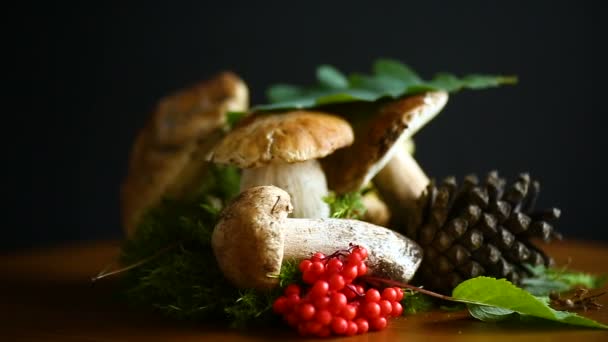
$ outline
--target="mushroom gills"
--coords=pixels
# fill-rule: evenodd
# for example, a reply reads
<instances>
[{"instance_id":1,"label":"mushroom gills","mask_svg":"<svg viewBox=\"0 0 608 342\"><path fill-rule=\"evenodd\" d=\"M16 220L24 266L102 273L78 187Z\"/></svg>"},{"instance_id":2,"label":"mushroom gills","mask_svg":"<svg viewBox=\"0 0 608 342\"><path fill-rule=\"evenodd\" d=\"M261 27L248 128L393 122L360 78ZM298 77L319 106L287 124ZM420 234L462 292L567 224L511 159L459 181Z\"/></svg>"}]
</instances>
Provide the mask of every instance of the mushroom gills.
<instances>
[{"instance_id":1,"label":"mushroom gills","mask_svg":"<svg viewBox=\"0 0 608 342\"><path fill-rule=\"evenodd\" d=\"M289 217L304 218L325 218L329 217L329 205L323 200L328 194L327 182L325 176L318 161L313 159L301 162L287 163L279 162L271 163L257 168L243 169L240 186L241 192L252 187L266 185L273 185L283 189L291 196L291 200L294 210Z\"/></svg>"}]
</instances>

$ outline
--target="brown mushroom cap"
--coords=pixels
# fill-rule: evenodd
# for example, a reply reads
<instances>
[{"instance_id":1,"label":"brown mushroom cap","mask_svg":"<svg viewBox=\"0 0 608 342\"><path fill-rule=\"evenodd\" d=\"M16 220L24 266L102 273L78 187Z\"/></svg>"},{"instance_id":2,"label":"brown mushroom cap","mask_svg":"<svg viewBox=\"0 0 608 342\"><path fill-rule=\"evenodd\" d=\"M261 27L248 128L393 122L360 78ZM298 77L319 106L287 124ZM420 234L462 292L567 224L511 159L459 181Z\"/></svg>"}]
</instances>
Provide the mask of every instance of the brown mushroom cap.
<instances>
[{"instance_id":1,"label":"brown mushroom cap","mask_svg":"<svg viewBox=\"0 0 608 342\"><path fill-rule=\"evenodd\" d=\"M428 92L390 102L382 107L369 121L366 125L360 125L362 129L356 132L356 139L354 144L347 148L340 150L323 160L323 167L327 176L329 188L340 193L358 190L368 182L381 170L391 157L390 152L397 142L403 142L412 135L443 108L449 96L444 92Z\"/></svg>"},{"instance_id":2,"label":"brown mushroom cap","mask_svg":"<svg viewBox=\"0 0 608 342\"><path fill-rule=\"evenodd\" d=\"M348 122L339 117L321 112L303 111L298 110L276 115L261 115L248 124L238 127L228 134L213 150L209 156L209 160L221 164L229 164L244 168L250 168L257 167L274 162L281 162L292 163L325 157L340 148L353 144L353 131Z\"/></svg>"},{"instance_id":3,"label":"brown mushroom cap","mask_svg":"<svg viewBox=\"0 0 608 342\"><path fill-rule=\"evenodd\" d=\"M237 287L247 287L254 283L258 289L271 288L277 284L284 253L284 237L283 224L287 216L292 210L289 194L280 188L269 186L261 186L251 188L243 192L227 207L223 211L212 235L212 246L220 268L225 276Z\"/></svg>"},{"instance_id":4,"label":"brown mushroom cap","mask_svg":"<svg viewBox=\"0 0 608 342\"><path fill-rule=\"evenodd\" d=\"M131 236L145 211L159 203L162 197L181 197L194 188L193 183L199 182L207 169L206 155L215 142L222 137L222 129L226 120L226 112L230 110L246 110L248 103L248 90L243 81L231 72L224 72L211 79L179 91L160 100L154 112L145 126L137 136L131 152L128 172L121 189L121 205L123 226Z\"/></svg>"}]
</instances>

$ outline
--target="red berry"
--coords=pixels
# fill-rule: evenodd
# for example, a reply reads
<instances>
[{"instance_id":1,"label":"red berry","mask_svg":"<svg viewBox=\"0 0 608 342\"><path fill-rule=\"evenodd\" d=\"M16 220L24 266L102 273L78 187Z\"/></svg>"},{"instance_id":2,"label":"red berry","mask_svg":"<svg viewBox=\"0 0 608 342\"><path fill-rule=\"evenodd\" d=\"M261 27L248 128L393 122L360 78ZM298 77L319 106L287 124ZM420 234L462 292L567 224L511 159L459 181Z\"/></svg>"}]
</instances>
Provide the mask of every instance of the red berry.
<instances>
[{"instance_id":1,"label":"red berry","mask_svg":"<svg viewBox=\"0 0 608 342\"><path fill-rule=\"evenodd\" d=\"M312 263L312 261L305 259L306 260L302 260L299 265L299 269L302 273L309 269Z\"/></svg>"},{"instance_id":2,"label":"red berry","mask_svg":"<svg viewBox=\"0 0 608 342\"><path fill-rule=\"evenodd\" d=\"M365 300L368 302L377 302L379 301L381 297L379 292L377 289L371 288L369 289L368 289L365 295Z\"/></svg>"},{"instance_id":3,"label":"red berry","mask_svg":"<svg viewBox=\"0 0 608 342\"><path fill-rule=\"evenodd\" d=\"M357 334L358 328L358 327L356 323L352 321L349 321L348 323L348 327L345 334L347 336L352 336L356 334Z\"/></svg>"},{"instance_id":4,"label":"red berry","mask_svg":"<svg viewBox=\"0 0 608 342\"><path fill-rule=\"evenodd\" d=\"M395 301L396 302L392 302L392 305L391 316L396 317L400 316L403 312L403 308L401 304L399 302Z\"/></svg>"},{"instance_id":5,"label":"red berry","mask_svg":"<svg viewBox=\"0 0 608 342\"><path fill-rule=\"evenodd\" d=\"M358 253L364 261L366 259L368 255L368 251L365 247L361 246L357 246L351 251L354 253Z\"/></svg>"},{"instance_id":6,"label":"red berry","mask_svg":"<svg viewBox=\"0 0 608 342\"><path fill-rule=\"evenodd\" d=\"M332 258L332 259L328 261L327 265L326 270L329 274L332 274L337 273L341 271L343 266L343 262L337 258Z\"/></svg>"},{"instance_id":7,"label":"red berry","mask_svg":"<svg viewBox=\"0 0 608 342\"><path fill-rule=\"evenodd\" d=\"M330 286L328 282L324 280L316 280L310 291L310 294L312 298L318 298L324 296L328 293Z\"/></svg>"},{"instance_id":8,"label":"red berry","mask_svg":"<svg viewBox=\"0 0 608 342\"><path fill-rule=\"evenodd\" d=\"M328 326L324 326L315 334L319 337L327 337L331 335L331 332L329 327Z\"/></svg>"},{"instance_id":9,"label":"red berry","mask_svg":"<svg viewBox=\"0 0 608 342\"><path fill-rule=\"evenodd\" d=\"M341 312L341 316L348 320L351 320L355 318L357 314L358 310L359 309L355 306L350 304L344 307Z\"/></svg>"},{"instance_id":10,"label":"red berry","mask_svg":"<svg viewBox=\"0 0 608 342\"><path fill-rule=\"evenodd\" d=\"M298 304L297 311L299 316L302 320L306 321L312 319L315 314L315 308L312 304L308 303L304 303L299 305Z\"/></svg>"},{"instance_id":11,"label":"red berry","mask_svg":"<svg viewBox=\"0 0 608 342\"><path fill-rule=\"evenodd\" d=\"M363 295L364 295L366 291L364 287L365 286L359 285L355 285L355 287L357 291L358 294Z\"/></svg>"},{"instance_id":12,"label":"red berry","mask_svg":"<svg viewBox=\"0 0 608 342\"><path fill-rule=\"evenodd\" d=\"M384 300L380 300L379 303L381 310L381 315L385 317L387 317L391 314L392 310L392 305L390 301L386 300L382 299Z\"/></svg>"},{"instance_id":13,"label":"red berry","mask_svg":"<svg viewBox=\"0 0 608 342\"><path fill-rule=\"evenodd\" d=\"M381 312L381 308L379 304L375 302L365 302L362 308L364 316L370 319L376 318L380 316Z\"/></svg>"},{"instance_id":14,"label":"red berry","mask_svg":"<svg viewBox=\"0 0 608 342\"><path fill-rule=\"evenodd\" d=\"M398 287L394 287L395 290L397 294L396 301L400 301L399 302L403 299L404 295L404 293L402 289Z\"/></svg>"},{"instance_id":15,"label":"red berry","mask_svg":"<svg viewBox=\"0 0 608 342\"><path fill-rule=\"evenodd\" d=\"M333 332L339 335L345 334L348 327L348 321L345 319L341 317L334 317L331 323L331 328Z\"/></svg>"},{"instance_id":16,"label":"red berry","mask_svg":"<svg viewBox=\"0 0 608 342\"><path fill-rule=\"evenodd\" d=\"M329 311L335 313L337 313L341 311L347 303L347 299L345 295L342 293L338 292L331 294L330 301L328 307Z\"/></svg>"},{"instance_id":17,"label":"red berry","mask_svg":"<svg viewBox=\"0 0 608 342\"><path fill-rule=\"evenodd\" d=\"M348 265L344 266L341 273L347 283L350 283L353 279L357 277L358 273L358 266L356 265L346 264Z\"/></svg>"},{"instance_id":18,"label":"red berry","mask_svg":"<svg viewBox=\"0 0 608 342\"><path fill-rule=\"evenodd\" d=\"M358 268L358 276L362 276L366 274L368 269L366 264L363 262L362 262L358 265L357 270Z\"/></svg>"},{"instance_id":19,"label":"red berry","mask_svg":"<svg viewBox=\"0 0 608 342\"><path fill-rule=\"evenodd\" d=\"M296 305L300 303L300 296L296 294L292 294L288 296L287 297L287 305L289 309L291 309L295 307Z\"/></svg>"},{"instance_id":20,"label":"red berry","mask_svg":"<svg viewBox=\"0 0 608 342\"><path fill-rule=\"evenodd\" d=\"M274 301L273 306L273 310L275 313L282 314L286 312L288 307L287 299L285 296L281 296Z\"/></svg>"},{"instance_id":21,"label":"red berry","mask_svg":"<svg viewBox=\"0 0 608 342\"><path fill-rule=\"evenodd\" d=\"M344 293L347 298L348 301L350 301L356 298L357 296L353 288L349 287L345 287L342 291L342 293Z\"/></svg>"},{"instance_id":22,"label":"red berry","mask_svg":"<svg viewBox=\"0 0 608 342\"><path fill-rule=\"evenodd\" d=\"M363 259L361 255L357 252L352 252L347 258L348 265L349 264L353 264L357 265L361 263Z\"/></svg>"},{"instance_id":23,"label":"red berry","mask_svg":"<svg viewBox=\"0 0 608 342\"><path fill-rule=\"evenodd\" d=\"M330 324L333 318L333 316L329 311L325 309L320 309L322 310L317 310L315 314L314 320L322 325L326 325Z\"/></svg>"},{"instance_id":24,"label":"red berry","mask_svg":"<svg viewBox=\"0 0 608 342\"><path fill-rule=\"evenodd\" d=\"M318 279L318 275L311 270L309 269L303 272L302 279L306 284L312 284Z\"/></svg>"},{"instance_id":25,"label":"red berry","mask_svg":"<svg viewBox=\"0 0 608 342\"><path fill-rule=\"evenodd\" d=\"M292 327L296 327L300 321L300 320L297 314L293 312L285 316L285 320L286 320L288 325Z\"/></svg>"},{"instance_id":26,"label":"red berry","mask_svg":"<svg viewBox=\"0 0 608 342\"><path fill-rule=\"evenodd\" d=\"M321 297L315 298L313 299L313 303L316 309L319 310L325 309L328 308L330 301L330 297L328 296L323 296Z\"/></svg>"},{"instance_id":27,"label":"red berry","mask_svg":"<svg viewBox=\"0 0 608 342\"><path fill-rule=\"evenodd\" d=\"M297 324L298 333L300 336L304 336L308 335L308 332L306 328L305 322L301 322Z\"/></svg>"},{"instance_id":28,"label":"red berry","mask_svg":"<svg viewBox=\"0 0 608 342\"><path fill-rule=\"evenodd\" d=\"M305 330L307 334L318 334L319 332L323 327L320 323L313 321L308 321L304 323Z\"/></svg>"},{"instance_id":29,"label":"red berry","mask_svg":"<svg viewBox=\"0 0 608 342\"><path fill-rule=\"evenodd\" d=\"M369 322L366 320L368 319L362 318L361 317L354 320L354 321L357 325L358 329L358 333L361 334L366 333L369 329Z\"/></svg>"},{"instance_id":30,"label":"red berry","mask_svg":"<svg viewBox=\"0 0 608 342\"><path fill-rule=\"evenodd\" d=\"M343 276L339 274L334 274L330 276L329 281L329 289L333 291L338 291L343 289L345 285L345 281Z\"/></svg>"},{"instance_id":31,"label":"red berry","mask_svg":"<svg viewBox=\"0 0 608 342\"><path fill-rule=\"evenodd\" d=\"M393 288L389 287L384 289L381 296L382 298L391 302L393 302L397 300L397 291Z\"/></svg>"},{"instance_id":32,"label":"red berry","mask_svg":"<svg viewBox=\"0 0 608 342\"><path fill-rule=\"evenodd\" d=\"M309 259L313 262L317 262L324 261L326 257L325 254L318 252L316 253L314 253L312 257Z\"/></svg>"},{"instance_id":33,"label":"red berry","mask_svg":"<svg viewBox=\"0 0 608 342\"><path fill-rule=\"evenodd\" d=\"M291 284L286 287L284 292L285 296L288 296L293 294L298 295L300 295L300 287L296 284Z\"/></svg>"},{"instance_id":34,"label":"red berry","mask_svg":"<svg viewBox=\"0 0 608 342\"><path fill-rule=\"evenodd\" d=\"M386 318L384 317L376 317L378 318L371 319L369 320L369 324L372 329L375 330L380 330L385 329L388 323Z\"/></svg>"},{"instance_id":35,"label":"red berry","mask_svg":"<svg viewBox=\"0 0 608 342\"><path fill-rule=\"evenodd\" d=\"M318 276L322 275L325 271L325 266L322 262L318 261L316 261L312 263L309 269L309 270Z\"/></svg>"}]
</instances>

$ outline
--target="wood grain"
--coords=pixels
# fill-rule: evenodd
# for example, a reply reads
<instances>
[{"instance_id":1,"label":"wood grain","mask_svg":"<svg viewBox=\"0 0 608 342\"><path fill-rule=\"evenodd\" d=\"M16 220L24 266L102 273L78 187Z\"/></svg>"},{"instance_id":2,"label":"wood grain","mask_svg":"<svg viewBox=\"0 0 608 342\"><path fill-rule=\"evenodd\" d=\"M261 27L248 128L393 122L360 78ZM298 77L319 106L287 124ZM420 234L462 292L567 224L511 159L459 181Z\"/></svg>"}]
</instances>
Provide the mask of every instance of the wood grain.
<instances>
[{"instance_id":1,"label":"wood grain","mask_svg":"<svg viewBox=\"0 0 608 342\"><path fill-rule=\"evenodd\" d=\"M112 281L103 281L93 284L88 280L117 256L119 242L98 242L93 243L32 250L0 255L0 341L9 341L217 341L242 341L293 340L306 341L285 328L269 329L253 329L242 331L204 325L176 322L152 313L138 311L125 305L116 295L116 283ZM387 330L369 334L334 340L357 341L504 341L608 341L608 332L551 325L533 327L520 325L481 323L469 318L465 312L454 313L432 312L392 320ZM569 264L571 268L591 272L608 272L608 245L589 242L569 242L551 244L548 248L560 265ZM608 295L601 298L605 309L580 313L604 323L608 323Z\"/></svg>"}]
</instances>

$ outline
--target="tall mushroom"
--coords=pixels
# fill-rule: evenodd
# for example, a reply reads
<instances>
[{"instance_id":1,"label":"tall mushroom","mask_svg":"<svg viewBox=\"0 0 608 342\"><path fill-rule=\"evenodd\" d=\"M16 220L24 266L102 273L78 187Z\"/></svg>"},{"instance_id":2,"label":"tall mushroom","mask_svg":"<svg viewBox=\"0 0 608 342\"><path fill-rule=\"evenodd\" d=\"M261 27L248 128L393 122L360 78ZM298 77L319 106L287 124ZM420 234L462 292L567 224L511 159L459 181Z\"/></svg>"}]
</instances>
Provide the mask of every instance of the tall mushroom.
<instances>
[{"instance_id":1,"label":"tall mushroom","mask_svg":"<svg viewBox=\"0 0 608 342\"><path fill-rule=\"evenodd\" d=\"M138 135L132 148L127 175L121 187L121 205L123 225L128 236L132 236L144 213L159 203L162 197L180 198L199 188L198 184L207 172L208 163L204 158L212 146L221 138L226 120L226 111L245 111L248 106L248 91L244 82L233 73L224 72L208 80L177 92L160 100L152 116Z\"/></svg>"},{"instance_id":2,"label":"tall mushroom","mask_svg":"<svg viewBox=\"0 0 608 342\"><path fill-rule=\"evenodd\" d=\"M328 193L326 178L317 159L325 157L338 149L351 144L354 139L352 129L346 121L336 116L318 112L302 111L293 111L284 114L262 115L230 132L211 152L208 158L215 163L235 165L243 169L241 180L241 190L260 185L274 185L285 189L291 196L294 208L293 217L323 218L329 216L329 206L322 200Z\"/></svg>"},{"instance_id":3,"label":"tall mushroom","mask_svg":"<svg viewBox=\"0 0 608 342\"><path fill-rule=\"evenodd\" d=\"M244 288L267 289L278 284L278 276L283 260L293 260L297 261L310 257L314 252L331 253L352 243L366 247L369 252L368 269L371 274L403 282L410 281L422 259L421 249L415 242L389 229L361 221L341 219L319 219L287 218L292 208L289 194L282 189L272 186L258 186L243 191L222 213L212 235L212 247L220 268L224 274L234 285Z\"/></svg>"},{"instance_id":4,"label":"tall mushroom","mask_svg":"<svg viewBox=\"0 0 608 342\"><path fill-rule=\"evenodd\" d=\"M442 110L448 100L448 93L441 91L424 93L389 102L381 107L379 111L370 118L368 123L357 125L362 128L356 131L355 143L348 148L338 151L324 160L323 165L327 175L330 188L340 193L358 190L372 180L381 196L389 206L391 210L392 220L400 221L404 215L408 215L408 208L412 206L412 201L416 200L427 186L429 181L427 177L407 150L405 143L410 137Z\"/></svg>"}]
</instances>

